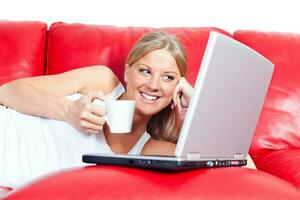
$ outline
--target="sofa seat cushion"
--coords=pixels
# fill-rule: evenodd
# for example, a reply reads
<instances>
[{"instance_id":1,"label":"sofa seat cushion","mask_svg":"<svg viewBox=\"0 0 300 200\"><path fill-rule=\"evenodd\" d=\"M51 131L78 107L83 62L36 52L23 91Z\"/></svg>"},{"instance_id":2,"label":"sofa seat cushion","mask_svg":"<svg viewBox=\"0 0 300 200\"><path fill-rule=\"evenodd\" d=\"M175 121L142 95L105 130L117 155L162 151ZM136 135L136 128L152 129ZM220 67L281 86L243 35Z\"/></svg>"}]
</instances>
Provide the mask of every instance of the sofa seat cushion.
<instances>
[{"instance_id":1,"label":"sofa seat cushion","mask_svg":"<svg viewBox=\"0 0 300 200\"><path fill-rule=\"evenodd\" d=\"M44 22L30 21L0 21L0 85L15 79L26 77L39 75L43 75L44 71L45 54L46 44L46 40L47 26Z\"/></svg>"},{"instance_id":2,"label":"sofa seat cushion","mask_svg":"<svg viewBox=\"0 0 300 200\"><path fill-rule=\"evenodd\" d=\"M260 156L255 159L256 167L261 170L265 171L272 174L284 179L293 184L300 189L300 149L297 149L293 150L284 150L276 151L269 153Z\"/></svg>"},{"instance_id":3,"label":"sofa seat cushion","mask_svg":"<svg viewBox=\"0 0 300 200\"><path fill-rule=\"evenodd\" d=\"M93 65L105 65L111 68L116 74L121 81L123 81L123 75L126 58L132 45L145 33L151 31L156 31L160 30L164 31L168 31L178 36L185 46L187 50L188 58L188 68L187 79L193 84L195 81L202 57L204 52L208 37L210 31L218 31L230 36L230 34L220 29L211 27L205 28L162 28L158 29L147 27L119 27L111 26L91 25L75 23L71 24L58 22L51 25L49 30L46 74L55 74L76 68Z\"/></svg>"},{"instance_id":4,"label":"sofa seat cushion","mask_svg":"<svg viewBox=\"0 0 300 200\"><path fill-rule=\"evenodd\" d=\"M175 173L146 170L114 166L90 166L88 167L74 169L58 172L42 178L12 192L7 198L7 200L20 199L41 199L45 200L52 199L130 199L208 199L228 199L232 200L237 199L245 199L300 200L300 191L292 185L281 179L266 173L252 169L242 168L222 168L193 170Z\"/></svg>"},{"instance_id":5,"label":"sofa seat cushion","mask_svg":"<svg viewBox=\"0 0 300 200\"><path fill-rule=\"evenodd\" d=\"M274 74L272 79L261 115L250 150L250 153L254 161L257 156L276 150L289 149L300 149L300 76L300 35L298 34L273 32L266 32L241 30L234 33L234 38L259 52L275 64Z\"/></svg>"}]
</instances>

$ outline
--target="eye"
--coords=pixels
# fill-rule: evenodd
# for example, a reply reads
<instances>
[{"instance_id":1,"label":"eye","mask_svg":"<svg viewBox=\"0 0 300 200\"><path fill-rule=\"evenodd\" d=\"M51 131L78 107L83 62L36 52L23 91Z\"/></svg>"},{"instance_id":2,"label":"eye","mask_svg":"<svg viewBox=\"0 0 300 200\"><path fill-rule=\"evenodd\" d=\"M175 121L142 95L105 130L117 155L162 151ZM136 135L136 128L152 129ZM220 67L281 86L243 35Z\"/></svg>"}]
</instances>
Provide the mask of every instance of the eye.
<instances>
[{"instance_id":1,"label":"eye","mask_svg":"<svg viewBox=\"0 0 300 200\"><path fill-rule=\"evenodd\" d=\"M164 75L163 77L163 81L164 80L168 82L172 81L173 79L174 81L174 77L170 75Z\"/></svg>"},{"instance_id":2,"label":"eye","mask_svg":"<svg viewBox=\"0 0 300 200\"><path fill-rule=\"evenodd\" d=\"M142 68L138 70L140 74L141 74L145 76L151 73L150 72L148 69L146 69Z\"/></svg>"}]
</instances>

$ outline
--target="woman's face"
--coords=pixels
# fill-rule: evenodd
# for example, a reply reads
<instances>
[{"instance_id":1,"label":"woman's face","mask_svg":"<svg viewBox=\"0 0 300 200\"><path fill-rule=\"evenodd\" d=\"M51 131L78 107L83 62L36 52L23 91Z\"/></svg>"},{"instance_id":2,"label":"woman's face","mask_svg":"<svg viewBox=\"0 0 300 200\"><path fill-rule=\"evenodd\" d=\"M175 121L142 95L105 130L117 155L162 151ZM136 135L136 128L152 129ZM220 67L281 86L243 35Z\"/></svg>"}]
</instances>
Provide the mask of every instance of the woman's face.
<instances>
[{"instance_id":1,"label":"woman's face","mask_svg":"<svg viewBox=\"0 0 300 200\"><path fill-rule=\"evenodd\" d=\"M136 101L136 114L147 116L151 116L157 113L170 104L172 100L173 92L177 84L180 77L180 72L176 62L172 55L168 51L164 49L154 50L155 51L150 52L136 62L131 66L126 68L125 75L125 80L127 83L127 88L126 95L128 99L132 99Z\"/></svg>"}]
</instances>

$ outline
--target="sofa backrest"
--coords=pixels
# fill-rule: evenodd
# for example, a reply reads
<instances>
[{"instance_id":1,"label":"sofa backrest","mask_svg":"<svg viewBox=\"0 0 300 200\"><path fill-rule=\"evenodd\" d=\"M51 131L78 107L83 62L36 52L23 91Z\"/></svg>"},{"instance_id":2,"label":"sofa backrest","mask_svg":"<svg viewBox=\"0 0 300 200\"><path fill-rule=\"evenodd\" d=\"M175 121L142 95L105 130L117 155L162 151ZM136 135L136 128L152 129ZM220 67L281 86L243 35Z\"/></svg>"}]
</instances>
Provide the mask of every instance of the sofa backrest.
<instances>
[{"instance_id":1,"label":"sofa backrest","mask_svg":"<svg viewBox=\"0 0 300 200\"><path fill-rule=\"evenodd\" d=\"M140 36L146 32L163 30L176 34L186 47L188 56L188 64L187 79L194 85L210 31L217 31L230 36L226 31L213 27L191 28L184 27L176 28L126 27L121 27L81 24L77 23L70 24L59 22L51 24L50 28L47 32L47 25L42 22L27 22L0 21L0 85L11 80L24 77L59 73L73 69L91 65L105 65L111 67L122 82L126 57L130 49ZM278 149L300 148L300 59L296 56L300 54L300 35L284 33L270 33L255 31L235 31L234 38L261 53L275 64L274 74L250 150L252 156Z\"/></svg>"},{"instance_id":2,"label":"sofa backrest","mask_svg":"<svg viewBox=\"0 0 300 200\"><path fill-rule=\"evenodd\" d=\"M94 25L80 24L78 23L70 24L60 22L50 25L48 40L47 63L46 74L57 74L72 69L92 65L105 65L111 68L123 83L123 75L126 58L129 51L132 46L140 37L143 34L150 31L159 31L157 30L167 31L176 35L182 42L186 48L188 56L188 62L187 79L193 84L194 84L199 68L208 38L210 31L218 31L230 36L230 34L220 29L211 27L201 28L162 28L158 29L146 27L121 27Z\"/></svg>"},{"instance_id":3,"label":"sofa backrest","mask_svg":"<svg viewBox=\"0 0 300 200\"><path fill-rule=\"evenodd\" d=\"M300 35L296 34L271 32L247 31L236 31L234 34L234 38L254 49L259 52L275 64L275 69L269 90L265 102L252 144L250 152L254 158L269 151L285 149L300 149Z\"/></svg>"},{"instance_id":4,"label":"sofa backrest","mask_svg":"<svg viewBox=\"0 0 300 200\"><path fill-rule=\"evenodd\" d=\"M45 55L46 36L47 30L47 25L42 22L36 22L22 21L18 22L8 21L0 21L0 85L15 79L32 76L43 75L44 71Z\"/></svg>"}]
</instances>

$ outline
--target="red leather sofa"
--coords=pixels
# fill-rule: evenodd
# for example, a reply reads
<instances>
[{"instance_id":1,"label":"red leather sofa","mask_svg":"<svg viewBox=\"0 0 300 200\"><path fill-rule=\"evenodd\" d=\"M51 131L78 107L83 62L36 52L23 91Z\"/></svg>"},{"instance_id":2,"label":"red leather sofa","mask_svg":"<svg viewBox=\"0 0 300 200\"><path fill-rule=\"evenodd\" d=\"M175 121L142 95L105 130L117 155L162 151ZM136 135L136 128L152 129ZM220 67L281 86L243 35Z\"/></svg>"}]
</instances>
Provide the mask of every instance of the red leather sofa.
<instances>
[{"instance_id":1,"label":"red leather sofa","mask_svg":"<svg viewBox=\"0 0 300 200\"><path fill-rule=\"evenodd\" d=\"M250 31L239 30L231 34L221 29L212 27L194 28L163 28L159 29L175 33L182 41L187 49L189 62L188 67L187 79L194 85L210 30L218 31L232 37L256 50L269 59L275 64L275 71L251 147L250 152L258 170L243 168L223 168L194 170L177 173L166 173L154 171L112 166L98 166L80 167L61 171L46 175L20 188L10 191L5 199L163 199L295 199L300 200L300 52L300 35L289 33ZM42 22L15 21L0 21L0 85L12 80L23 77L60 73L68 70L85 66L100 64L110 67L122 81L125 60L130 47L143 33L157 29L146 27L120 27L82 24L68 24L60 22L51 24L49 28L47 24Z\"/></svg>"}]
</instances>

